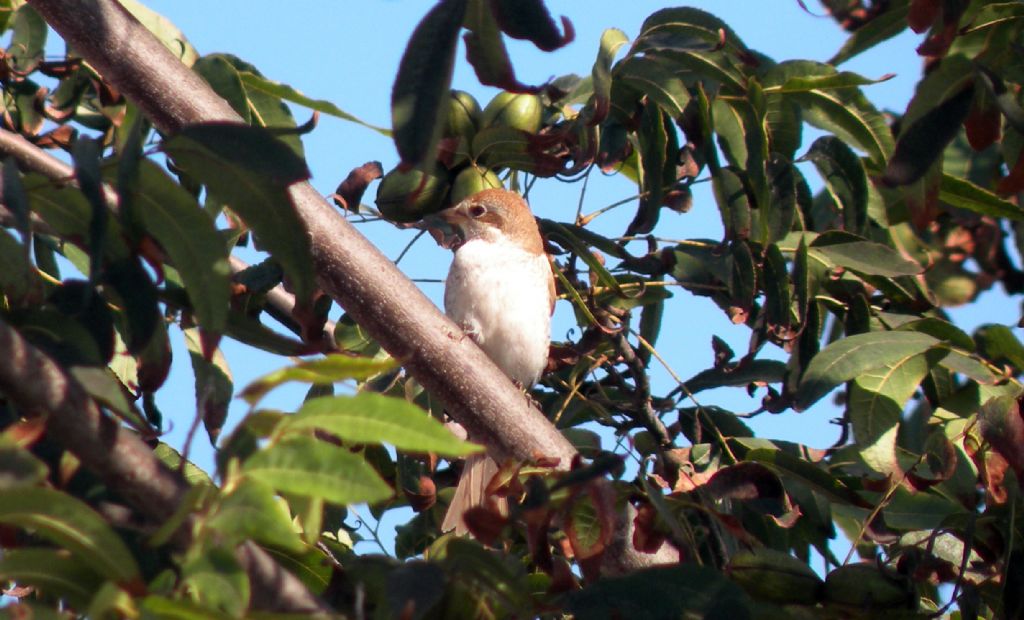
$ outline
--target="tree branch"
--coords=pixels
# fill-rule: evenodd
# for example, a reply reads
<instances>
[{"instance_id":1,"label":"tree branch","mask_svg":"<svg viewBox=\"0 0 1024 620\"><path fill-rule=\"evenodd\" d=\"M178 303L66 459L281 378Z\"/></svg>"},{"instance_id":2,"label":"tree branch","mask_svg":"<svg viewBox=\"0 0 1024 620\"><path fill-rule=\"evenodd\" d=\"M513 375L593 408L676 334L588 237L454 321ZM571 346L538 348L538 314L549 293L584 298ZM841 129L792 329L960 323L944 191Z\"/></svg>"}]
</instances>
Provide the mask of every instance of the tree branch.
<instances>
[{"instance_id":1,"label":"tree branch","mask_svg":"<svg viewBox=\"0 0 1024 620\"><path fill-rule=\"evenodd\" d=\"M444 403L450 414L497 457L529 460L541 456L559 458L559 468L568 468L577 451L470 339L436 309L420 290L341 216L306 182L291 187L291 198L310 236L313 258L322 288L330 295L425 387ZM188 124L216 121L241 121L228 104L217 96L201 78L182 64L119 4L112 0L29 0L31 4L76 52L80 53L108 81L129 97L160 130L170 135Z\"/></svg>"},{"instance_id":2,"label":"tree branch","mask_svg":"<svg viewBox=\"0 0 1024 620\"><path fill-rule=\"evenodd\" d=\"M0 367L0 391L25 414L45 415L49 435L73 453L88 467L143 515L160 522L176 511L189 487L181 477L158 461L150 448L134 433L103 413L82 387L47 356L29 343L10 325L0 320L0 349L6 353ZM297 578L279 567L267 553L253 543L246 543L237 550L236 557L254 583L253 591L263 594L253 602L268 610L331 613L330 608L313 596ZM191 524L187 520L177 535L187 538ZM179 544L187 541L176 539Z\"/></svg>"}]
</instances>

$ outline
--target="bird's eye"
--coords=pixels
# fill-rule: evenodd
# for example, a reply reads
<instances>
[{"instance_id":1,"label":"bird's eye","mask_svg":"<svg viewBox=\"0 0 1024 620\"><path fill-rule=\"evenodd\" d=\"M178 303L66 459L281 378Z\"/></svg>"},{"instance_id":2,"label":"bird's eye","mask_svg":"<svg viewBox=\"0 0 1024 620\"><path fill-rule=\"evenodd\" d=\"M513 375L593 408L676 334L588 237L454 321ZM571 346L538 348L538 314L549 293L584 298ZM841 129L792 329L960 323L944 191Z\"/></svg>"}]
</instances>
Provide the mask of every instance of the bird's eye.
<instances>
[{"instance_id":1,"label":"bird's eye","mask_svg":"<svg viewBox=\"0 0 1024 620\"><path fill-rule=\"evenodd\" d=\"M486 207L482 205L478 204L474 204L469 207L468 212L471 217L475 218L479 218L483 216L487 211Z\"/></svg>"}]
</instances>

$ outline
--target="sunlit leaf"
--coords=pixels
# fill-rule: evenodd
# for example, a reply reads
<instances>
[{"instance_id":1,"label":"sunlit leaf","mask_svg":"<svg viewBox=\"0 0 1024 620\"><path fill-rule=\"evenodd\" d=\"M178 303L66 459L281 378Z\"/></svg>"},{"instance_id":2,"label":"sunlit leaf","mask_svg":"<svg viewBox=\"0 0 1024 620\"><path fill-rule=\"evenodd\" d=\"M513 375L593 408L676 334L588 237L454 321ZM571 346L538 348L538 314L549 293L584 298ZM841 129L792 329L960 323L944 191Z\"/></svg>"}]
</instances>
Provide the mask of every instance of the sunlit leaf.
<instances>
[{"instance_id":1,"label":"sunlit leaf","mask_svg":"<svg viewBox=\"0 0 1024 620\"><path fill-rule=\"evenodd\" d=\"M365 392L354 396L322 397L308 400L295 415L284 419L277 429L279 433L287 433L305 429L321 429L335 435L344 441L356 443L387 443L400 449L425 453L431 452L446 456L463 456L481 451L479 446L458 439L442 424L414 405L401 399Z\"/></svg>"},{"instance_id":2,"label":"sunlit leaf","mask_svg":"<svg viewBox=\"0 0 1024 620\"><path fill-rule=\"evenodd\" d=\"M797 394L796 405L799 410L806 409L838 385L872 370L903 360L939 345L941 341L927 334L912 332L884 331L853 335L834 342L816 355L807 367Z\"/></svg>"},{"instance_id":3,"label":"sunlit leaf","mask_svg":"<svg viewBox=\"0 0 1024 620\"><path fill-rule=\"evenodd\" d=\"M340 505L364 502L371 503L386 499L394 494L392 490L362 457L346 449L308 436L298 435L286 438L258 452L244 462L242 471L245 475L270 486L279 492L310 497L319 497L329 502Z\"/></svg>"},{"instance_id":4,"label":"sunlit leaf","mask_svg":"<svg viewBox=\"0 0 1024 620\"><path fill-rule=\"evenodd\" d=\"M378 359L337 354L332 354L325 357L301 362L273 372L258 379L244 388L239 395L251 404L255 404L268 392L278 386L291 381L314 384L319 383L332 383L354 379L363 380L396 367L395 361L390 359Z\"/></svg>"}]
</instances>

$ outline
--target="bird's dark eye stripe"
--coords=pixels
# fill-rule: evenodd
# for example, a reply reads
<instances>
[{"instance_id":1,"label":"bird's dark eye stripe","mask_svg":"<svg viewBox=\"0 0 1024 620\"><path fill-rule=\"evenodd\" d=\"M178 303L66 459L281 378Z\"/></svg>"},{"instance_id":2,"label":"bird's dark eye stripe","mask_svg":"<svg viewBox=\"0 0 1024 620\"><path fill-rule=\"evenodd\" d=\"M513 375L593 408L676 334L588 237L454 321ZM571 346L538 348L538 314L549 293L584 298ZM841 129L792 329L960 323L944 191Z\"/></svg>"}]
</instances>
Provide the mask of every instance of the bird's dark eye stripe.
<instances>
[{"instance_id":1,"label":"bird's dark eye stripe","mask_svg":"<svg viewBox=\"0 0 1024 620\"><path fill-rule=\"evenodd\" d=\"M482 217L487 211L487 210L483 205L475 204L470 206L468 211L470 216L476 218Z\"/></svg>"}]
</instances>

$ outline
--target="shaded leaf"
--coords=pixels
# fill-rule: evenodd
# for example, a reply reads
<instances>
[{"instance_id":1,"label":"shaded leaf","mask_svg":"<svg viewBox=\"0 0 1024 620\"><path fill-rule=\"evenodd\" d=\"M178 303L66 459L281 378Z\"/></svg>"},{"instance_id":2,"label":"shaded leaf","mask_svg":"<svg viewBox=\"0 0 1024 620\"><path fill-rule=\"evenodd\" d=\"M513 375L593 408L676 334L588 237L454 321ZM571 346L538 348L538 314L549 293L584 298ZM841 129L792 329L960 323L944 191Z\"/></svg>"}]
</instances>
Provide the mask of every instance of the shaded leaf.
<instances>
[{"instance_id":1,"label":"shaded leaf","mask_svg":"<svg viewBox=\"0 0 1024 620\"><path fill-rule=\"evenodd\" d=\"M867 225L868 186L866 173L861 161L846 144L834 137L826 136L816 140L802 159L811 161L819 171L834 202L841 208L845 230L862 235Z\"/></svg>"},{"instance_id":2,"label":"shaded leaf","mask_svg":"<svg viewBox=\"0 0 1024 620\"><path fill-rule=\"evenodd\" d=\"M51 597L66 599L73 608L82 609L87 605L103 581L82 558L71 555L62 550L38 548L22 548L18 549L5 549L0 561L0 581L9 582L16 582L21 586L30 586ZM31 614L27 617L35 618L35 614Z\"/></svg>"},{"instance_id":3,"label":"shaded leaf","mask_svg":"<svg viewBox=\"0 0 1024 620\"><path fill-rule=\"evenodd\" d=\"M534 43L539 49L550 52L569 44L574 38L574 31L571 23L566 17L562 16L562 26L565 32L564 36L559 30L546 8L543 0L491 0L489 4L501 29L512 38L528 40Z\"/></svg>"},{"instance_id":4,"label":"shaded leaf","mask_svg":"<svg viewBox=\"0 0 1024 620\"><path fill-rule=\"evenodd\" d=\"M427 412L404 400L373 393L365 392L354 396L322 397L308 400L295 415L284 419L277 429L278 433L285 434L299 430L322 429L347 442L358 443L387 443L399 449L425 453L431 452L444 456L463 456L479 452L479 446L458 439L444 425L433 418Z\"/></svg>"},{"instance_id":5,"label":"shaded leaf","mask_svg":"<svg viewBox=\"0 0 1024 620\"><path fill-rule=\"evenodd\" d=\"M37 534L71 551L82 561L103 577L121 582L129 582L139 577L139 570L134 558L119 536L110 528L102 517L81 501L61 492L44 488L18 488L0 491L0 523L33 530Z\"/></svg>"},{"instance_id":6,"label":"shaded leaf","mask_svg":"<svg viewBox=\"0 0 1024 620\"><path fill-rule=\"evenodd\" d=\"M410 166L420 164L432 156L439 138L451 83L458 34L462 26L467 4L467 0L443 0L435 5L420 22L413 32L402 57L392 90L391 100L393 136L401 161Z\"/></svg>"},{"instance_id":7,"label":"shaded leaf","mask_svg":"<svg viewBox=\"0 0 1024 620\"><path fill-rule=\"evenodd\" d=\"M892 185L909 185L922 177L954 138L967 115L974 93L973 82L968 87L934 107L902 131L896 144L895 151L888 163L883 180Z\"/></svg>"},{"instance_id":8,"label":"shaded leaf","mask_svg":"<svg viewBox=\"0 0 1024 620\"><path fill-rule=\"evenodd\" d=\"M1024 220L1024 211L1017 205L1001 198L995 194L965 179L943 172L939 195L940 200L952 206L969 210L982 215L1015 220Z\"/></svg>"},{"instance_id":9,"label":"shaded leaf","mask_svg":"<svg viewBox=\"0 0 1024 620\"><path fill-rule=\"evenodd\" d=\"M830 266L840 266L862 274L890 277L919 274L924 270L918 263L904 256L891 247L864 239L841 231L831 231L816 238L809 246L809 253L824 261Z\"/></svg>"},{"instance_id":10,"label":"shaded leaf","mask_svg":"<svg viewBox=\"0 0 1024 620\"><path fill-rule=\"evenodd\" d=\"M206 184L210 191L225 200L255 232L261 244L280 262L288 277L299 303L305 303L310 299L314 286L314 273L311 263L308 237L293 207L287 190L292 184L310 178L304 161L266 130L234 123L209 123L186 127L165 142L163 148L173 159L193 177Z\"/></svg>"},{"instance_id":11,"label":"shaded leaf","mask_svg":"<svg viewBox=\"0 0 1024 620\"><path fill-rule=\"evenodd\" d=\"M205 331L220 333L226 325L230 297L228 251L209 214L200 208L193 197L180 185L176 183L151 160L140 161L138 194L134 198L136 210L148 233L154 236L167 253L183 282L196 318Z\"/></svg>"},{"instance_id":12,"label":"shaded leaf","mask_svg":"<svg viewBox=\"0 0 1024 620\"><path fill-rule=\"evenodd\" d=\"M208 354L204 353L202 342L202 335L198 329L191 328L183 330L186 345L192 365L195 381L196 414L201 417L211 443L215 445L228 414L228 410L233 394L233 378L225 356L219 347Z\"/></svg>"},{"instance_id":13,"label":"shaded leaf","mask_svg":"<svg viewBox=\"0 0 1024 620\"><path fill-rule=\"evenodd\" d=\"M895 0L886 5L884 10L851 34L837 53L827 62L832 65L839 65L887 40L891 39L907 29L907 18L909 11L909 0Z\"/></svg>"},{"instance_id":14,"label":"shaded leaf","mask_svg":"<svg viewBox=\"0 0 1024 620\"><path fill-rule=\"evenodd\" d=\"M613 76L611 70L614 59L620 48L628 42L628 37L619 29L611 28L604 31L601 37L598 55L592 69L592 79L594 95L594 110L587 123L598 124L607 117L609 111Z\"/></svg>"}]
</instances>

